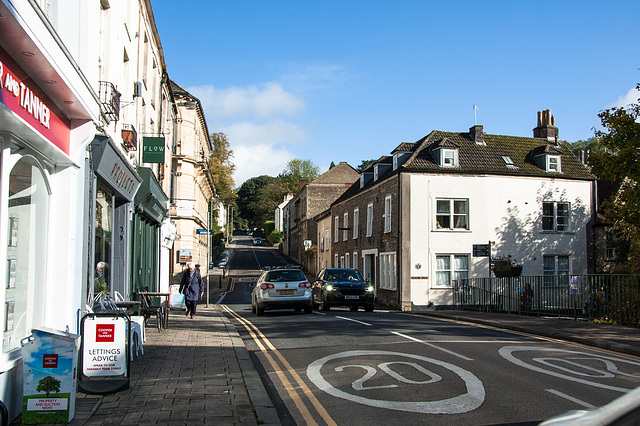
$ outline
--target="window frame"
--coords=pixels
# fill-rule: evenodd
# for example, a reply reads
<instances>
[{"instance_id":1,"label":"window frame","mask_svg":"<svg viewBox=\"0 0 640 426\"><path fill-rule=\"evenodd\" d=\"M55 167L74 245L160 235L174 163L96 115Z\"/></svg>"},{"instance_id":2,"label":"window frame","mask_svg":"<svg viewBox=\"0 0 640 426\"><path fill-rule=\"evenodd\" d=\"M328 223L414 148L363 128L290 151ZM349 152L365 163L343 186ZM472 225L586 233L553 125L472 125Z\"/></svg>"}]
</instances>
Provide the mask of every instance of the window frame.
<instances>
[{"instance_id":1,"label":"window frame","mask_svg":"<svg viewBox=\"0 0 640 426\"><path fill-rule=\"evenodd\" d=\"M390 233L391 231L392 226L391 221L391 214L392 206L391 202L392 200L392 196L388 194L385 198L384 203L384 233Z\"/></svg>"},{"instance_id":2,"label":"window frame","mask_svg":"<svg viewBox=\"0 0 640 426\"><path fill-rule=\"evenodd\" d=\"M367 217L366 230L366 234L367 238L372 236L373 224L373 211L374 213L373 207L373 203L369 203L367 206Z\"/></svg>"},{"instance_id":3,"label":"window frame","mask_svg":"<svg viewBox=\"0 0 640 426\"><path fill-rule=\"evenodd\" d=\"M334 241L339 241L339 218L340 217L336 216L334 218Z\"/></svg>"},{"instance_id":4,"label":"window frame","mask_svg":"<svg viewBox=\"0 0 640 426\"><path fill-rule=\"evenodd\" d=\"M470 259L471 257L469 253L439 253L435 255L435 267L434 267L436 278L433 282L433 288L453 288L453 281L468 278L469 278L471 267ZM458 258L466 258L466 269L456 269L456 264L455 260ZM448 269L439 269L439 265L438 258L448 258L449 265ZM439 273L446 273L448 274L448 285L443 285L439 284ZM463 272L465 276L456 278L456 273L460 273Z\"/></svg>"},{"instance_id":5,"label":"window frame","mask_svg":"<svg viewBox=\"0 0 640 426\"><path fill-rule=\"evenodd\" d=\"M354 210L353 231L353 239L357 239L358 238L359 224L359 208L355 208Z\"/></svg>"},{"instance_id":6,"label":"window frame","mask_svg":"<svg viewBox=\"0 0 640 426\"><path fill-rule=\"evenodd\" d=\"M348 239L348 212L345 212L343 215L343 241L347 241Z\"/></svg>"},{"instance_id":7,"label":"window frame","mask_svg":"<svg viewBox=\"0 0 640 426\"><path fill-rule=\"evenodd\" d=\"M441 151L441 167L447 167L454 168L458 167L458 149L442 148Z\"/></svg>"},{"instance_id":8,"label":"window frame","mask_svg":"<svg viewBox=\"0 0 640 426\"><path fill-rule=\"evenodd\" d=\"M436 198L435 200L434 229L438 231L470 231L470 217L469 198ZM439 202L444 202L447 201L449 205L447 213L438 213ZM464 202L465 208L465 213L463 214L456 213L456 203L460 202ZM465 217L465 227L455 227L456 222L456 217ZM439 218L444 216L448 216L448 227L443 226Z\"/></svg>"},{"instance_id":9,"label":"window frame","mask_svg":"<svg viewBox=\"0 0 640 426\"><path fill-rule=\"evenodd\" d=\"M380 269L380 281L379 279L380 289L395 291L397 290L397 273L396 252L387 252L383 253L380 253L379 257Z\"/></svg>"},{"instance_id":10,"label":"window frame","mask_svg":"<svg viewBox=\"0 0 640 426\"><path fill-rule=\"evenodd\" d=\"M562 201L542 201L542 232L549 232L566 233L571 232L571 203ZM559 205L566 206L566 215L559 215ZM566 229L561 229L557 218L566 218L566 224L561 225ZM544 208L552 204L553 210L552 215ZM552 226L549 228L549 220L552 220Z\"/></svg>"}]
</instances>

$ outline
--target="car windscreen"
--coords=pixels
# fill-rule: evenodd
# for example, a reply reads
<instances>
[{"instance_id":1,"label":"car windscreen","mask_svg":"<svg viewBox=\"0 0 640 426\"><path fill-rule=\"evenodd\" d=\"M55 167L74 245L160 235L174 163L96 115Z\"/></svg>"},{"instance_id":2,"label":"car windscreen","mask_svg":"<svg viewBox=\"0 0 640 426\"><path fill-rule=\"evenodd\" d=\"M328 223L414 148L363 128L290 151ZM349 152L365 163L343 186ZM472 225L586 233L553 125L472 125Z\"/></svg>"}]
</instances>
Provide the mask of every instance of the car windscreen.
<instances>
[{"instance_id":1,"label":"car windscreen","mask_svg":"<svg viewBox=\"0 0 640 426\"><path fill-rule=\"evenodd\" d=\"M302 271L291 271L287 270L285 271L272 271L267 274L265 281L270 282L278 282L301 281L305 281L306 277Z\"/></svg>"},{"instance_id":2,"label":"car windscreen","mask_svg":"<svg viewBox=\"0 0 640 426\"><path fill-rule=\"evenodd\" d=\"M359 282L364 280L357 270L336 270L334 271L328 271L325 277L325 281L350 281Z\"/></svg>"}]
</instances>

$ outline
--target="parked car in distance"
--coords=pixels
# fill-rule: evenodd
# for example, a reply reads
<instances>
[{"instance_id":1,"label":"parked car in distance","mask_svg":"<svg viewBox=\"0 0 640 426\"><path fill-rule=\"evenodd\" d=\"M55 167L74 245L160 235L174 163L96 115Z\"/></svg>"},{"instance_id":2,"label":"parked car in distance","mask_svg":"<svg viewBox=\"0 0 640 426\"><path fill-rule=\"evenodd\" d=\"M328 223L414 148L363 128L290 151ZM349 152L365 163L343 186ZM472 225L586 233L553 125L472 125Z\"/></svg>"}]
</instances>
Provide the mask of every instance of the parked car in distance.
<instances>
[{"instance_id":1,"label":"parked car in distance","mask_svg":"<svg viewBox=\"0 0 640 426\"><path fill-rule=\"evenodd\" d=\"M251 298L252 311L259 316L264 315L265 310L278 309L288 309L303 310L308 314L312 312L311 285L304 274L300 269L288 267L278 268L276 267L262 273L256 284L251 284L253 287Z\"/></svg>"},{"instance_id":2,"label":"parked car in distance","mask_svg":"<svg viewBox=\"0 0 640 426\"><path fill-rule=\"evenodd\" d=\"M327 311L333 306L344 306L349 307L351 311L357 311L361 306L367 312L373 312L375 300L374 287L362 277L360 273L354 269L340 268L325 268L319 274L312 287L312 293L314 306L316 305L322 310Z\"/></svg>"},{"instance_id":3,"label":"parked car in distance","mask_svg":"<svg viewBox=\"0 0 640 426\"><path fill-rule=\"evenodd\" d=\"M261 245L262 243L262 238L260 237L254 237L254 245Z\"/></svg>"}]
</instances>

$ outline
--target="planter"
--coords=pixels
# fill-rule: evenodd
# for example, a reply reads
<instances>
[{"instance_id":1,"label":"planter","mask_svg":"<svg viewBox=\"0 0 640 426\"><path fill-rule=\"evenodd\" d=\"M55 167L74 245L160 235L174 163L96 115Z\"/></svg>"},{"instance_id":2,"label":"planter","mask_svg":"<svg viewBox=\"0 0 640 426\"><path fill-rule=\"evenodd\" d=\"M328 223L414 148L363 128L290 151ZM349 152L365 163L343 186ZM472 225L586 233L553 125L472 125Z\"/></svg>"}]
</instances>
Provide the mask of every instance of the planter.
<instances>
[{"instance_id":1,"label":"planter","mask_svg":"<svg viewBox=\"0 0 640 426\"><path fill-rule=\"evenodd\" d=\"M523 265L514 265L507 267L498 267L494 266L492 270L497 278L504 278L517 277L522 275Z\"/></svg>"}]
</instances>

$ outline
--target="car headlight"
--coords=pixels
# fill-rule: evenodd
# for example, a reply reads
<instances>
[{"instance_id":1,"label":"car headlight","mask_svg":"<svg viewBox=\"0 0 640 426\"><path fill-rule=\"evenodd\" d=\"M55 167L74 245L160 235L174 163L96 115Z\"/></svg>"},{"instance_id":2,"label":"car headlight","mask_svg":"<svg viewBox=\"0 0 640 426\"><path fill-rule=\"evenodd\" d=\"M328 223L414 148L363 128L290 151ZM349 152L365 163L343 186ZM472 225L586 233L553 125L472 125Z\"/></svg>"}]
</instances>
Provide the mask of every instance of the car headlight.
<instances>
[{"instance_id":1,"label":"car headlight","mask_svg":"<svg viewBox=\"0 0 640 426\"><path fill-rule=\"evenodd\" d=\"M331 291L333 290L333 286L331 284L327 284L325 288L326 291Z\"/></svg>"},{"instance_id":2,"label":"car headlight","mask_svg":"<svg viewBox=\"0 0 640 426\"><path fill-rule=\"evenodd\" d=\"M372 286L368 286L366 290L368 292L372 292L374 291L374 287Z\"/></svg>"}]
</instances>

